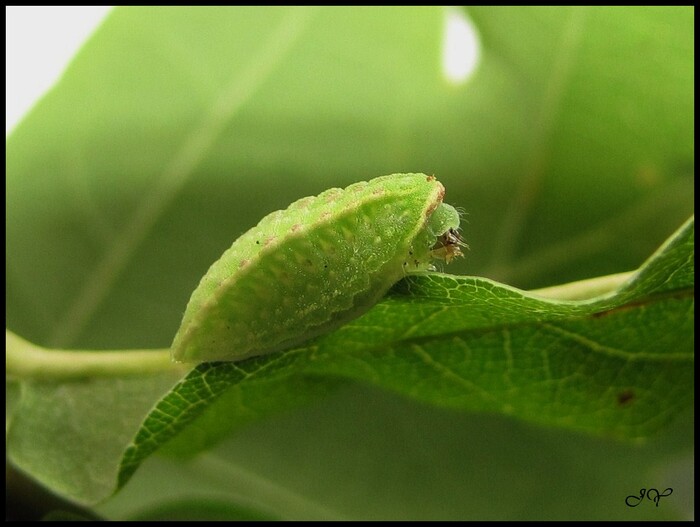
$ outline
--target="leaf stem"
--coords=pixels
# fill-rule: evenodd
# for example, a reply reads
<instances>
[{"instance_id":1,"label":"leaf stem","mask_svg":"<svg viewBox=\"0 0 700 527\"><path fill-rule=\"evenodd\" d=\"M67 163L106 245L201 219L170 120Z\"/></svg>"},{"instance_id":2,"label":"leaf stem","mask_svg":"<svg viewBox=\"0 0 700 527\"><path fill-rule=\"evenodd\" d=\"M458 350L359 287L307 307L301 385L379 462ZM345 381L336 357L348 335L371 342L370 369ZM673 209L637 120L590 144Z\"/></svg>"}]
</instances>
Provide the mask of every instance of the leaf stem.
<instances>
[{"instance_id":1,"label":"leaf stem","mask_svg":"<svg viewBox=\"0 0 700 527\"><path fill-rule=\"evenodd\" d=\"M49 380L73 380L94 377L113 377L137 375L145 375L180 370L183 374L190 368L186 365L171 362L170 349L110 350L60 350L43 348L25 340L6 329L6 375L11 378ZM635 272L626 272L530 291L530 293L551 299L564 300L584 300L594 298L612 292L633 276Z\"/></svg>"},{"instance_id":2,"label":"leaf stem","mask_svg":"<svg viewBox=\"0 0 700 527\"><path fill-rule=\"evenodd\" d=\"M614 291L634 275L636 271L627 272L602 276L555 286L529 291L531 293L551 299L564 300L588 300Z\"/></svg>"},{"instance_id":3,"label":"leaf stem","mask_svg":"<svg viewBox=\"0 0 700 527\"><path fill-rule=\"evenodd\" d=\"M54 380L73 380L94 377L112 377L138 375L145 375L178 370L187 371L187 366L172 362L170 358L170 349L124 350L57 350L40 347L23 339L6 329L6 376L21 379Z\"/></svg>"}]
</instances>

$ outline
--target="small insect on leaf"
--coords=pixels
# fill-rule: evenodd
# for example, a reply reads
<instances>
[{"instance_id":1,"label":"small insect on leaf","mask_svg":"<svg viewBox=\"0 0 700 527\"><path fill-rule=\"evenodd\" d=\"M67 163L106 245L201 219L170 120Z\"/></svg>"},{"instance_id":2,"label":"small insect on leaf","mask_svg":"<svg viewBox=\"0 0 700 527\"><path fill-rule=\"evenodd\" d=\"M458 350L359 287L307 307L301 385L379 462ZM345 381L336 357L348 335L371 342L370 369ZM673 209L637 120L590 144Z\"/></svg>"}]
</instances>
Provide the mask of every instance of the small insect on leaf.
<instances>
[{"instance_id":1,"label":"small insect on leaf","mask_svg":"<svg viewBox=\"0 0 700 527\"><path fill-rule=\"evenodd\" d=\"M462 254L460 248L465 245L459 233L460 215L454 208L442 202L445 189L435 177L417 173L389 175L351 185L344 189L330 189L314 197L301 198L284 210L271 213L238 239L209 269L192 295L172 347L173 360L184 362L233 361L287 349L311 338L331 331L366 312L399 280L409 273L433 270L432 261L440 258L448 262Z\"/></svg>"}]
</instances>

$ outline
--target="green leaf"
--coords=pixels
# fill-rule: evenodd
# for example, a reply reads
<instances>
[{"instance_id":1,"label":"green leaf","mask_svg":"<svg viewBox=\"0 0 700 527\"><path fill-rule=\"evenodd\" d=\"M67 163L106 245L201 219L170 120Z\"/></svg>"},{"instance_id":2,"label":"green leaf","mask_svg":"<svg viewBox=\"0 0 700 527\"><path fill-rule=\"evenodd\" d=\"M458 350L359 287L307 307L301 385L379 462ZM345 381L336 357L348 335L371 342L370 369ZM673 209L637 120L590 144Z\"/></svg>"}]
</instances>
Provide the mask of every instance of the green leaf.
<instances>
[{"instance_id":1,"label":"green leaf","mask_svg":"<svg viewBox=\"0 0 700 527\"><path fill-rule=\"evenodd\" d=\"M542 471L524 470L516 477L545 489L559 466L577 466L581 440L541 429L531 432L528 450L519 450L523 429L508 425L483 427L477 441L473 434L459 435L473 445L474 458L463 459L464 442L436 443L438 452L424 466L417 452L444 407L504 413L547 424L629 437L644 435L692 403L692 248L676 246L671 268L657 262L611 297L592 306L553 302L501 285L534 288L637 268L694 211L694 57L693 7L468 7L482 47L475 75L463 84L446 83L440 62L446 10L436 7L117 7L67 69L62 79L7 139L6 325L20 336L47 347L106 349L169 346L189 296L208 267L238 235L296 198L397 171L435 173L447 188L446 202L465 208L468 258L448 268L455 275L469 273L487 278L435 277L405 282L357 324L315 343L314 348L226 367L206 365L194 371L173 390L170 379L11 386L10 459L57 492L83 502L102 498L114 486L122 455L122 480L152 451L182 428L170 452L197 452L256 419L269 451L285 453L286 437L264 427L273 414L306 403L356 378L422 401L392 405L397 421L419 429L399 436L416 447L403 451L387 441L367 446L357 458L349 440L324 450L323 436L305 438L319 463L308 463L304 480L327 480L319 466L376 466L376 481L389 481L397 466L379 462L384 458L423 468L385 492L364 493L362 476L343 487L342 495L362 497L338 516L364 517L359 502L375 512L409 510L402 502L421 503L418 490L425 470L435 470L427 515L498 518L514 459L541 461ZM587 507L590 486L578 488L565 470L553 486L561 497L536 502L542 517L619 517L620 500L631 491L624 484ZM589 442L587 469L613 482L633 473L639 479L670 462L671 449L635 450ZM465 478L491 489L477 505L449 491L458 474L433 468L460 458ZM363 389L348 392L375 426L386 426ZM533 495L518 494L507 517L526 517ZM471 359L444 344L448 333L456 342L474 338ZM547 347L552 382L527 383L548 378L537 343ZM339 422L322 412L314 430L323 431ZM289 429L303 430L305 413L290 413ZM164 420L144 419L158 399ZM560 452L556 461L535 455L538 448ZM630 475L623 482L640 488L658 483L636 480ZM143 477L162 473L163 466L147 464ZM163 405L180 391L192 400ZM154 439L146 439L142 421L154 426ZM350 431L357 413L339 419ZM412 338L406 354L396 336ZM262 464L264 449L246 451ZM672 350L670 360L658 360L659 349ZM677 440L692 449L692 433ZM488 325L495 315L507 331ZM519 454L500 456L489 445ZM298 466L273 457L292 473ZM274 492L263 509L274 512ZM576 410L576 422L567 421L566 410ZM509 336L512 366L503 346Z\"/></svg>"},{"instance_id":2,"label":"green leaf","mask_svg":"<svg viewBox=\"0 0 700 527\"><path fill-rule=\"evenodd\" d=\"M435 404L459 409L496 412L547 425L632 438L647 436L692 402L694 349L693 310L694 221L690 221L615 294L591 300L567 301L548 300L481 278L427 275L403 279L387 298L362 317L305 347L237 363L204 363L187 376L154 409L126 453L120 477L122 482L132 474L139 462L215 403L231 386L301 375L349 377ZM214 407L216 419L234 421L241 406L238 391L236 397ZM276 390L267 392L273 399L293 397L297 390L292 382L285 395ZM256 391L256 406L266 394Z\"/></svg>"},{"instance_id":3,"label":"green leaf","mask_svg":"<svg viewBox=\"0 0 700 527\"><path fill-rule=\"evenodd\" d=\"M217 521L274 521L280 519L272 515L244 506L238 506L230 501L212 499L212 498L201 498L196 499L184 500L163 504L145 511L141 511L128 520L133 521L161 521L165 520L188 521L196 520Z\"/></svg>"},{"instance_id":4,"label":"green leaf","mask_svg":"<svg viewBox=\"0 0 700 527\"><path fill-rule=\"evenodd\" d=\"M113 492L120 460L137 424L151 408L154 400L174 383L176 378L170 373L156 376L105 379L99 378L67 383L36 382L24 381L21 386L21 395L12 412L13 416L7 433L8 455L14 464L40 481L55 492L83 503L95 503Z\"/></svg>"},{"instance_id":5,"label":"green leaf","mask_svg":"<svg viewBox=\"0 0 700 527\"><path fill-rule=\"evenodd\" d=\"M693 517L693 445L686 439L693 436L692 415L641 445L631 445L556 429L545 429L501 416L468 414L429 406L353 383L319 403L274 416L244 428L213 449L185 462L151 456L121 492L98 509L107 518L130 518L150 505L170 502L174 496L196 496L203 501L216 498L275 512L276 517L293 520L402 519L408 520L509 519L518 520L569 519L676 519ZM656 508L651 501L632 510L624 505L625 497L639 492L640 481L652 486L673 487L675 493Z\"/></svg>"}]
</instances>

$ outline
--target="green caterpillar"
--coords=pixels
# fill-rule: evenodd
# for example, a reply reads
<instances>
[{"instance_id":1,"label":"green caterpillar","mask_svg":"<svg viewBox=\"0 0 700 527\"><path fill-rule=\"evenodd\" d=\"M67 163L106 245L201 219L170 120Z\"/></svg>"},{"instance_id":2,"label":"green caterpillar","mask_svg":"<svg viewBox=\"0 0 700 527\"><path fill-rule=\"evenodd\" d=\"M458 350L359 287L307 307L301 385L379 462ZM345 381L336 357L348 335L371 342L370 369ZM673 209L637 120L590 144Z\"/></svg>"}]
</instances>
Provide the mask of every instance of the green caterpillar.
<instances>
[{"instance_id":1,"label":"green caterpillar","mask_svg":"<svg viewBox=\"0 0 700 527\"><path fill-rule=\"evenodd\" d=\"M452 206L442 203L445 187L433 177L422 174L395 174L351 185L344 189L330 189L314 197L301 198L286 209L271 213L238 239L209 269L192 295L172 346L172 360L184 362L233 361L283 350L335 329L367 311L405 274L435 269L431 263L436 257L448 261L461 254L462 240L458 233L460 215Z\"/></svg>"}]
</instances>

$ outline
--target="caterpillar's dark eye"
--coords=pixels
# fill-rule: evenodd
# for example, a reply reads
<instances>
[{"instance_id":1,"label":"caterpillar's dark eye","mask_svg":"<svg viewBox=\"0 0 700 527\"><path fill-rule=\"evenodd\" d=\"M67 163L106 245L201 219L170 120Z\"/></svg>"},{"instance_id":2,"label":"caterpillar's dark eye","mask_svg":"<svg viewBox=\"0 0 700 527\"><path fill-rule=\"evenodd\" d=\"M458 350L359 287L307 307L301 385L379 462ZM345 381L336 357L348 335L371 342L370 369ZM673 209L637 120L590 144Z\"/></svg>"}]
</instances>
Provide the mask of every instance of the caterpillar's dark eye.
<instances>
[{"instance_id":1,"label":"caterpillar's dark eye","mask_svg":"<svg viewBox=\"0 0 700 527\"><path fill-rule=\"evenodd\" d=\"M432 254L433 258L438 258L443 259L449 264L453 258L463 256L461 248L463 247L468 248L468 245L464 241L460 234L456 229L450 228L437 239L435 244L432 248Z\"/></svg>"}]
</instances>

